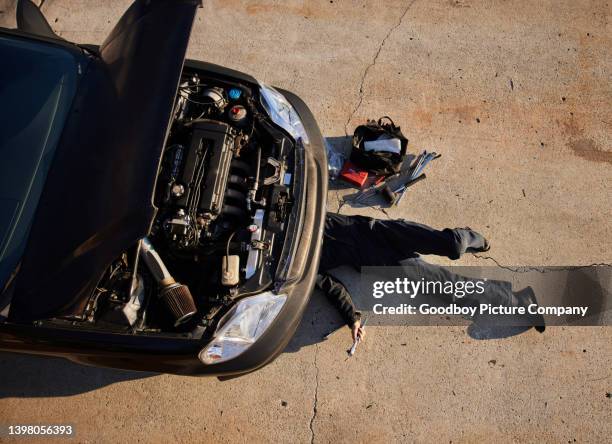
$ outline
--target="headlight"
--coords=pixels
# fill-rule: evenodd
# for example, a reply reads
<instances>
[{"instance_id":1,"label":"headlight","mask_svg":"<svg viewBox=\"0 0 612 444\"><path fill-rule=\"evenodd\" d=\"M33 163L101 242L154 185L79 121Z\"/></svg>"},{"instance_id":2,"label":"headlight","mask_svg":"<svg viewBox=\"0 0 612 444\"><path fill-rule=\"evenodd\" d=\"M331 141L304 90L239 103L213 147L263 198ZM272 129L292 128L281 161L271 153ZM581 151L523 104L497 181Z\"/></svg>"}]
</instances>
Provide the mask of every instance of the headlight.
<instances>
[{"instance_id":1,"label":"headlight","mask_svg":"<svg viewBox=\"0 0 612 444\"><path fill-rule=\"evenodd\" d=\"M308 144L309 140L305 130L297 112L289 102L282 94L272 87L264 84L260 84L260 92L262 100L262 104L268 113L273 122L283 128L297 140L301 139L303 144Z\"/></svg>"},{"instance_id":2,"label":"headlight","mask_svg":"<svg viewBox=\"0 0 612 444\"><path fill-rule=\"evenodd\" d=\"M199 359L206 364L213 364L223 362L236 357L248 349L267 329L278 314L286 301L288 295L282 294L275 294L271 292L267 292L240 300L229 314L228 320L218 327L213 340L199 353Z\"/></svg>"}]
</instances>

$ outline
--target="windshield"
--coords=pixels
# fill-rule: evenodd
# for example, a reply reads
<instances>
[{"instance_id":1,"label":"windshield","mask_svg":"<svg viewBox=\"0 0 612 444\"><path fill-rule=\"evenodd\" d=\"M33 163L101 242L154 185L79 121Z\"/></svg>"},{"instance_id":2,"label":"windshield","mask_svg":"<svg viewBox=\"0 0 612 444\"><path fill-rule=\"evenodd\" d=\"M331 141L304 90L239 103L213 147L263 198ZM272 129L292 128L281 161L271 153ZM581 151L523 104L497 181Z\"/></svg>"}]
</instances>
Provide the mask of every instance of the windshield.
<instances>
[{"instance_id":1,"label":"windshield","mask_svg":"<svg viewBox=\"0 0 612 444\"><path fill-rule=\"evenodd\" d=\"M75 94L79 68L78 61L73 53L61 46L34 40L24 39L6 34L0 36L0 58L3 66L0 72L0 160L0 291L19 262L24 250L32 219L57 145Z\"/></svg>"}]
</instances>

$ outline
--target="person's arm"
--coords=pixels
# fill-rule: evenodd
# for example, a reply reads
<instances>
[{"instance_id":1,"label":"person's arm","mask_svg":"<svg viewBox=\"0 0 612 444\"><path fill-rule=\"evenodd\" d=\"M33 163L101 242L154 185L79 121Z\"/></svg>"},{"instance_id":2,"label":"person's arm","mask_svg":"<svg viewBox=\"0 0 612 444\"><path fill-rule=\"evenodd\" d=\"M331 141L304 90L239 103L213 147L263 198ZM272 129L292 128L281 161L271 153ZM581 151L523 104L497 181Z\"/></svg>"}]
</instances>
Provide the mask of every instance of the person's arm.
<instances>
[{"instance_id":1,"label":"person's arm","mask_svg":"<svg viewBox=\"0 0 612 444\"><path fill-rule=\"evenodd\" d=\"M356 310L349 292L343 284L337 279L330 275L322 273L317 276L317 287L322 290L333 305L337 308L345 322L352 331L352 336L354 340L359 336L364 340L365 333L361 327L361 313Z\"/></svg>"}]
</instances>

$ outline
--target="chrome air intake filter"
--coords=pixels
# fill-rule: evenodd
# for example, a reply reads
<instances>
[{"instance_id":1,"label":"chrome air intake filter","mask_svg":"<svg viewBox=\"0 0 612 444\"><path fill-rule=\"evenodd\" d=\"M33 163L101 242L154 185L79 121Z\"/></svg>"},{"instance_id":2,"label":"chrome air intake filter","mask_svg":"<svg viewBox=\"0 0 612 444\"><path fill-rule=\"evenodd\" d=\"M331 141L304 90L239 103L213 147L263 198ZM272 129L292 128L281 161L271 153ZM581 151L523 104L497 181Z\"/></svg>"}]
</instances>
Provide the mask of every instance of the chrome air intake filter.
<instances>
[{"instance_id":1,"label":"chrome air intake filter","mask_svg":"<svg viewBox=\"0 0 612 444\"><path fill-rule=\"evenodd\" d=\"M197 311L194 301L189 289L186 285L176 283L164 288L160 291L159 297L164 302L171 313L175 321L175 327L188 321Z\"/></svg>"},{"instance_id":2,"label":"chrome air intake filter","mask_svg":"<svg viewBox=\"0 0 612 444\"><path fill-rule=\"evenodd\" d=\"M142 239L140 246L140 254L158 284L159 292L159 297L165 304L171 313L175 321L175 327L189 320L197 311L193 298L188 287L177 282L173 279L161 258L147 237Z\"/></svg>"}]
</instances>

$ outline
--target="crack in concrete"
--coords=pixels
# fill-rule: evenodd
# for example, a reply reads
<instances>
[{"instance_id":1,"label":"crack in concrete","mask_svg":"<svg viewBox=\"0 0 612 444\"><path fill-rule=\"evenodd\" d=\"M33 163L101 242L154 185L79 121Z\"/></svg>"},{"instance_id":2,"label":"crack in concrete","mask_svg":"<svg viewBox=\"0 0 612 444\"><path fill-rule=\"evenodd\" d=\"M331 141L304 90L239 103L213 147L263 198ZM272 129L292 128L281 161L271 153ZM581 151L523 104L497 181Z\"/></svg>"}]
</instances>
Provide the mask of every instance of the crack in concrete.
<instances>
[{"instance_id":1,"label":"crack in concrete","mask_svg":"<svg viewBox=\"0 0 612 444\"><path fill-rule=\"evenodd\" d=\"M347 202L346 201L343 197L340 196L340 191L338 190L336 190L336 197L338 205L337 207L336 214L340 214L341 209L342 209Z\"/></svg>"},{"instance_id":2,"label":"crack in concrete","mask_svg":"<svg viewBox=\"0 0 612 444\"><path fill-rule=\"evenodd\" d=\"M370 70L377 62L377 60L386 42L391 35L402 23L405 17L410 9L417 0L412 0L406 7L395 25L390 28L382 40L370 64L365 69L362 75L360 83L358 103L350 114L344 126L345 135L348 136L348 126L355 114L361 106L364 98L364 84Z\"/></svg>"},{"instance_id":3,"label":"crack in concrete","mask_svg":"<svg viewBox=\"0 0 612 444\"><path fill-rule=\"evenodd\" d=\"M316 370L315 379L315 387L313 404L312 415L310 419L309 426L310 431L311 435L311 444L314 444L315 440L314 424L317 414L318 401L319 379L319 369L317 361L319 348L318 344L316 344L315 347L314 366Z\"/></svg>"},{"instance_id":4,"label":"crack in concrete","mask_svg":"<svg viewBox=\"0 0 612 444\"><path fill-rule=\"evenodd\" d=\"M384 208L380 207L378 208L374 208L376 209L384 214L388 220L393 220L392 218Z\"/></svg>"},{"instance_id":5,"label":"crack in concrete","mask_svg":"<svg viewBox=\"0 0 612 444\"><path fill-rule=\"evenodd\" d=\"M490 256L485 256L474 253L472 253L474 257L481 259L490 260L494 262L497 267L516 273L525 273L535 271L543 274L552 272L563 271L572 271L584 268L597 267L612 267L612 264L606 263L594 263L586 265L566 267L535 267L531 266L517 267L513 267L502 265L499 261L494 258Z\"/></svg>"}]
</instances>

